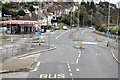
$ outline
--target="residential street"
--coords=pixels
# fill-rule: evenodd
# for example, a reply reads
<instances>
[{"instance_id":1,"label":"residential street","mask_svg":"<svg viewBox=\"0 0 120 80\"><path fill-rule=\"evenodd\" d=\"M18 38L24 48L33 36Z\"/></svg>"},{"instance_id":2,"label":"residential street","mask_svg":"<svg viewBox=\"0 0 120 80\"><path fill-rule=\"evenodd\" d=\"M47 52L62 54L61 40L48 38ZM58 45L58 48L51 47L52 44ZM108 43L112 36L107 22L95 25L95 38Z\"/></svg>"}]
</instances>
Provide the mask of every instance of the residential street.
<instances>
[{"instance_id":1,"label":"residential street","mask_svg":"<svg viewBox=\"0 0 120 80\"><path fill-rule=\"evenodd\" d=\"M101 43L100 41L96 41L96 37L98 37L97 39L103 38L98 36L98 34L95 38L94 34L91 29L85 28L80 28L79 31L75 32L74 34L78 35L78 37L82 40L83 46L84 49L77 49L72 46L74 46L79 47L80 43L80 41L72 41L68 36L73 30L73 32L77 29L67 30L60 30L53 32L54 33L50 35L50 45L52 45L56 46L56 49L52 51L46 52L43 55L42 53L40 54L38 59L36 60L41 63L40 64L37 70L33 72L30 72L27 77L30 78L117 78L118 76L118 64L112 56L111 51L105 45L106 37ZM46 42L49 42L47 36L46 37ZM111 39L110 41L113 42L115 41Z\"/></svg>"}]
</instances>

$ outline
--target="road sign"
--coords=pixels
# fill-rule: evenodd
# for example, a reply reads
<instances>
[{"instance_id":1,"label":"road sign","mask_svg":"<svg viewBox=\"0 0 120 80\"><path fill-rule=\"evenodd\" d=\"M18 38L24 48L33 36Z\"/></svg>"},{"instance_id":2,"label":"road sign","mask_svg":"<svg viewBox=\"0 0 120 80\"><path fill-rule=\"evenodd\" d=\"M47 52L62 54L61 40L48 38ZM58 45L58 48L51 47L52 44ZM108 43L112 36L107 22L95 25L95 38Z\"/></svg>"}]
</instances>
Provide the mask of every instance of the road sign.
<instances>
[{"instance_id":1,"label":"road sign","mask_svg":"<svg viewBox=\"0 0 120 80\"><path fill-rule=\"evenodd\" d=\"M38 35L39 36L43 35L42 34L39 30Z\"/></svg>"},{"instance_id":2,"label":"road sign","mask_svg":"<svg viewBox=\"0 0 120 80\"><path fill-rule=\"evenodd\" d=\"M109 30L108 32L107 30L106 35L109 36L110 34Z\"/></svg>"}]
</instances>

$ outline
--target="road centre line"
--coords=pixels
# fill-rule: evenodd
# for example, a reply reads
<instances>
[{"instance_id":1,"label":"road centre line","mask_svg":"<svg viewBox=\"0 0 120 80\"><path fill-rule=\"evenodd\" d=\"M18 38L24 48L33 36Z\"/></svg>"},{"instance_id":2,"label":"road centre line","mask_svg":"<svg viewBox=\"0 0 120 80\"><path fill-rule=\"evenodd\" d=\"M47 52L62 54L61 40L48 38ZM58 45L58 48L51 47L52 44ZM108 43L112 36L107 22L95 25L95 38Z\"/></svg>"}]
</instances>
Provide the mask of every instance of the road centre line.
<instances>
[{"instance_id":1,"label":"road centre line","mask_svg":"<svg viewBox=\"0 0 120 80\"><path fill-rule=\"evenodd\" d=\"M69 31L66 31L62 33L55 38L57 39L64 34L68 32Z\"/></svg>"},{"instance_id":2,"label":"road centre line","mask_svg":"<svg viewBox=\"0 0 120 80\"><path fill-rule=\"evenodd\" d=\"M80 49L79 52L80 53L81 53Z\"/></svg>"},{"instance_id":3,"label":"road centre line","mask_svg":"<svg viewBox=\"0 0 120 80\"><path fill-rule=\"evenodd\" d=\"M74 74L70 73L71 76L74 76L72 75Z\"/></svg>"},{"instance_id":4,"label":"road centre line","mask_svg":"<svg viewBox=\"0 0 120 80\"><path fill-rule=\"evenodd\" d=\"M76 63L78 63L79 59L78 60L77 58Z\"/></svg>"},{"instance_id":5,"label":"road centre line","mask_svg":"<svg viewBox=\"0 0 120 80\"><path fill-rule=\"evenodd\" d=\"M71 72L71 69L68 70Z\"/></svg>"},{"instance_id":6,"label":"road centre line","mask_svg":"<svg viewBox=\"0 0 120 80\"><path fill-rule=\"evenodd\" d=\"M80 57L82 55L80 54L77 56Z\"/></svg>"},{"instance_id":7,"label":"road centre line","mask_svg":"<svg viewBox=\"0 0 120 80\"><path fill-rule=\"evenodd\" d=\"M67 67L70 68L70 66Z\"/></svg>"}]
</instances>

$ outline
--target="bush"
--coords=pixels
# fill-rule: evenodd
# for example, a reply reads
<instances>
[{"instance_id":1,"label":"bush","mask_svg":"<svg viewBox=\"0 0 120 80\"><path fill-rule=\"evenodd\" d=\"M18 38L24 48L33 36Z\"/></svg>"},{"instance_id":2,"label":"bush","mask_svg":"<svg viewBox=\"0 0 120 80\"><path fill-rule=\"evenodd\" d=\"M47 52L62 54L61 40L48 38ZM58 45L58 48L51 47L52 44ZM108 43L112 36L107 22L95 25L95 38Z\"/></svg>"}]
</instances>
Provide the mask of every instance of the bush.
<instances>
[{"instance_id":1,"label":"bush","mask_svg":"<svg viewBox=\"0 0 120 80\"><path fill-rule=\"evenodd\" d=\"M119 30L117 28L113 28L109 31L111 31L111 34L117 34L115 33Z\"/></svg>"},{"instance_id":2,"label":"bush","mask_svg":"<svg viewBox=\"0 0 120 80\"><path fill-rule=\"evenodd\" d=\"M98 30L100 26L98 24L97 26L96 24L95 29Z\"/></svg>"},{"instance_id":3,"label":"bush","mask_svg":"<svg viewBox=\"0 0 120 80\"><path fill-rule=\"evenodd\" d=\"M101 32L106 32L107 31L107 27L105 26L100 26L98 30Z\"/></svg>"}]
</instances>

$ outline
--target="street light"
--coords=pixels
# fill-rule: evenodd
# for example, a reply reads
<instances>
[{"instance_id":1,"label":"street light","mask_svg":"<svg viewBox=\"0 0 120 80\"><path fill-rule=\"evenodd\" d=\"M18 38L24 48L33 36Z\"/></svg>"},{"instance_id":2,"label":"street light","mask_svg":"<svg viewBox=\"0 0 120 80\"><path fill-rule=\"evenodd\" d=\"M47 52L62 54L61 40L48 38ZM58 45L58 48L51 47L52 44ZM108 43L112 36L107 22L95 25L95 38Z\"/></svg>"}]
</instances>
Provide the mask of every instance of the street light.
<instances>
[{"instance_id":1,"label":"street light","mask_svg":"<svg viewBox=\"0 0 120 80\"><path fill-rule=\"evenodd\" d=\"M108 12L108 26L109 28L110 20L110 0L109 1Z\"/></svg>"},{"instance_id":2,"label":"street light","mask_svg":"<svg viewBox=\"0 0 120 80\"><path fill-rule=\"evenodd\" d=\"M78 25L77 30L79 30L79 21L80 23L79 18L79 1L78 3Z\"/></svg>"},{"instance_id":3,"label":"street light","mask_svg":"<svg viewBox=\"0 0 120 80\"><path fill-rule=\"evenodd\" d=\"M117 26L119 26L119 13L120 5L120 1L117 3L118 7L117 19Z\"/></svg>"}]
</instances>

